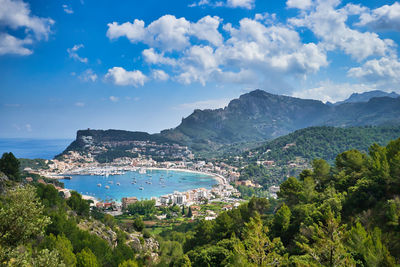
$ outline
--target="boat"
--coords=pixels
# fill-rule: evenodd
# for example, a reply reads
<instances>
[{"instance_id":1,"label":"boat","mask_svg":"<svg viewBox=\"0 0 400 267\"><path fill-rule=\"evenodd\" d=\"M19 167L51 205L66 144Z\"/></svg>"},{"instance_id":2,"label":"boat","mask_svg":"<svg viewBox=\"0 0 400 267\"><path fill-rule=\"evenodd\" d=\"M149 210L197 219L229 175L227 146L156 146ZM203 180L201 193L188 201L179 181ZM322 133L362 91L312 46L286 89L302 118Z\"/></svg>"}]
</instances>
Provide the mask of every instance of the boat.
<instances>
[{"instance_id":1,"label":"boat","mask_svg":"<svg viewBox=\"0 0 400 267\"><path fill-rule=\"evenodd\" d=\"M146 174L146 169L141 168L140 170L139 168L139 173L142 174Z\"/></svg>"},{"instance_id":2,"label":"boat","mask_svg":"<svg viewBox=\"0 0 400 267\"><path fill-rule=\"evenodd\" d=\"M107 189L111 188L107 185L107 186L104 187Z\"/></svg>"},{"instance_id":3,"label":"boat","mask_svg":"<svg viewBox=\"0 0 400 267\"><path fill-rule=\"evenodd\" d=\"M152 184L152 182L148 181L145 182L148 184Z\"/></svg>"},{"instance_id":4,"label":"boat","mask_svg":"<svg viewBox=\"0 0 400 267\"><path fill-rule=\"evenodd\" d=\"M120 183L118 182L115 184L118 186L120 186Z\"/></svg>"},{"instance_id":5,"label":"boat","mask_svg":"<svg viewBox=\"0 0 400 267\"><path fill-rule=\"evenodd\" d=\"M144 187L139 187L139 190L144 190Z\"/></svg>"},{"instance_id":6,"label":"boat","mask_svg":"<svg viewBox=\"0 0 400 267\"><path fill-rule=\"evenodd\" d=\"M71 180L73 178L70 176L65 176L63 179L67 180Z\"/></svg>"},{"instance_id":7,"label":"boat","mask_svg":"<svg viewBox=\"0 0 400 267\"><path fill-rule=\"evenodd\" d=\"M99 183L99 184L96 185L99 187L103 186Z\"/></svg>"},{"instance_id":8,"label":"boat","mask_svg":"<svg viewBox=\"0 0 400 267\"><path fill-rule=\"evenodd\" d=\"M108 181L109 184L113 184L113 181Z\"/></svg>"},{"instance_id":9,"label":"boat","mask_svg":"<svg viewBox=\"0 0 400 267\"><path fill-rule=\"evenodd\" d=\"M166 185L162 185L163 188L167 186Z\"/></svg>"}]
</instances>

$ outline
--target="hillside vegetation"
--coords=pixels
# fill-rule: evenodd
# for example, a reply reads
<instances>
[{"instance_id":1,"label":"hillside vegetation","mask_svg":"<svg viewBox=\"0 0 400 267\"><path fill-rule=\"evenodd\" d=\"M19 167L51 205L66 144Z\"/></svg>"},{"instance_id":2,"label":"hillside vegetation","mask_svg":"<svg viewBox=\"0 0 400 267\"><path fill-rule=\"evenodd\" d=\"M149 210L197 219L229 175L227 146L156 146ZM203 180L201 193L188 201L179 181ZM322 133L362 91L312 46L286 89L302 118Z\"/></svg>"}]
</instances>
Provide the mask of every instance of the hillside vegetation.
<instances>
[{"instance_id":1,"label":"hillside vegetation","mask_svg":"<svg viewBox=\"0 0 400 267\"><path fill-rule=\"evenodd\" d=\"M251 152L260 155L255 158L273 160L279 163L286 163L293 160L297 157L301 157L310 161L315 158L320 158L331 162L335 159L336 155L347 150L356 149L367 153L370 144L376 143L380 145L386 145L389 141L400 137L400 126L368 126L366 127L350 127L346 128L328 127L311 127L299 130L287 135L280 137L268 142Z\"/></svg>"}]
</instances>

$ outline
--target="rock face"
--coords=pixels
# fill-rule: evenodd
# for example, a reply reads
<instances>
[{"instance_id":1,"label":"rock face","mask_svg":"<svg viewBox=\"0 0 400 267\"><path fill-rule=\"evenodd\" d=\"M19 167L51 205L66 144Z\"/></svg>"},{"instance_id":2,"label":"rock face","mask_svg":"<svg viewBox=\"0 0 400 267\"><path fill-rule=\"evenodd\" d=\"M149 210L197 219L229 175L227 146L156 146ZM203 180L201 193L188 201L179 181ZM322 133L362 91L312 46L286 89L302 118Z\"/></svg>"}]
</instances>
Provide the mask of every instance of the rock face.
<instances>
[{"instance_id":1,"label":"rock face","mask_svg":"<svg viewBox=\"0 0 400 267\"><path fill-rule=\"evenodd\" d=\"M115 247L117 246L117 234L111 229L102 223L98 221L81 220L78 226L80 228L88 231L92 234L94 234L108 242L110 246L114 248Z\"/></svg>"},{"instance_id":2,"label":"rock face","mask_svg":"<svg viewBox=\"0 0 400 267\"><path fill-rule=\"evenodd\" d=\"M133 233L129 234L129 238L126 243L129 246L135 251L138 252L136 253L143 252L150 257L152 262L157 262L158 258L159 243L153 238L152 237L144 239L141 233Z\"/></svg>"},{"instance_id":3,"label":"rock face","mask_svg":"<svg viewBox=\"0 0 400 267\"><path fill-rule=\"evenodd\" d=\"M131 145L135 141L152 142L160 144L166 142L173 147L178 145L187 146L194 152L216 150L227 145L238 143L258 142L272 139L292 132L296 130L312 126L333 126L340 127L390 124L400 124L400 98L392 94L388 96L369 98L373 96L378 96L382 94L372 92L368 95L364 94L352 97L353 100L338 104L325 104L320 101L303 99L273 94L260 90L255 90L231 101L228 106L222 109L208 110L196 110L190 115L182 120L181 124L175 128L163 131L159 134L151 134L140 132L133 132L114 130L82 130L78 131L76 140L64 151L83 151L87 148L92 148L91 154L101 154L104 149L108 150L108 160L116 154L115 148ZM128 150L119 151L118 157L130 156ZM170 153L169 157L185 156L181 151L176 153Z\"/></svg>"},{"instance_id":4,"label":"rock face","mask_svg":"<svg viewBox=\"0 0 400 267\"><path fill-rule=\"evenodd\" d=\"M223 145L241 142L261 141L275 138L305 127L326 125L331 126L354 126L391 124L400 123L400 98L386 97L373 98L366 102L344 103L339 105L325 104L320 101L302 99L291 97L271 94L261 90L255 90L231 101L228 106L223 109L209 110L195 110L191 115L184 119L180 125L174 129L163 131L162 135L173 140L188 144L196 150L211 146L217 148Z\"/></svg>"}]
</instances>

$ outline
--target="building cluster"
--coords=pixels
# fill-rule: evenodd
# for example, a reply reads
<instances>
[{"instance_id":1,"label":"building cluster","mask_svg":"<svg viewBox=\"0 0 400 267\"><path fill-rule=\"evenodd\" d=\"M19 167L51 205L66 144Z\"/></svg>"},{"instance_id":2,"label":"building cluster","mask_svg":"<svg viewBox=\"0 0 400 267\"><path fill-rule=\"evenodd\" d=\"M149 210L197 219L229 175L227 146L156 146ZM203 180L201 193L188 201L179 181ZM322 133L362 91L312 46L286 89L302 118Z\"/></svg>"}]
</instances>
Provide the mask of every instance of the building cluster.
<instances>
[{"instance_id":1,"label":"building cluster","mask_svg":"<svg viewBox=\"0 0 400 267\"><path fill-rule=\"evenodd\" d=\"M156 200L156 206L180 205L189 206L199 204L210 201L214 199L220 199L223 201L229 198L236 197L240 197L240 193L234 187L229 184L225 183L221 183L214 186L210 189L203 188L193 189L185 192L181 192L175 191L174 193L161 196L162 197L152 198Z\"/></svg>"}]
</instances>

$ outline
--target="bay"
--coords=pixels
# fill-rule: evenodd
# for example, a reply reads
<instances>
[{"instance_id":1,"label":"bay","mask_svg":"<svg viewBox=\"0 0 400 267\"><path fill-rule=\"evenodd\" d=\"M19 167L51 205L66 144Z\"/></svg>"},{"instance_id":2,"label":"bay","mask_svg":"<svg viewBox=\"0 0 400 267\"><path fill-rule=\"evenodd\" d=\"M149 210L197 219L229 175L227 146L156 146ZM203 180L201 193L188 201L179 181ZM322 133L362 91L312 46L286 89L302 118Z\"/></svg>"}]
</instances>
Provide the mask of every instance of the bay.
<instances>
[{"instance_id":1,"label":"bay","mask_svg":"<svg viewBox=\"0 0 400 267\"><path fill-rule=\"evenodd\" d=\"M135 171L131 171L121 175L113 175L108 177L97 175L76 175L72 176L71 180L64 179L59 181L64 183L65 188L72 189L82 194L92 196L102 201L110 201L112 200L120 202L122 197L136 197L139 199L149 199L152 197L159 197L177 191L182 192L198 188L203 188L210 189L218 182L210 175L191 172L164 170L147 170L147 174L141 174ZM136 184L132 182L136 179ZM110 189L105 189L107 185ZM138 189L143 186L143 190Z\"/></svg>"}]
</instances>

